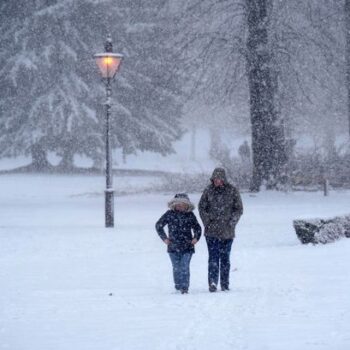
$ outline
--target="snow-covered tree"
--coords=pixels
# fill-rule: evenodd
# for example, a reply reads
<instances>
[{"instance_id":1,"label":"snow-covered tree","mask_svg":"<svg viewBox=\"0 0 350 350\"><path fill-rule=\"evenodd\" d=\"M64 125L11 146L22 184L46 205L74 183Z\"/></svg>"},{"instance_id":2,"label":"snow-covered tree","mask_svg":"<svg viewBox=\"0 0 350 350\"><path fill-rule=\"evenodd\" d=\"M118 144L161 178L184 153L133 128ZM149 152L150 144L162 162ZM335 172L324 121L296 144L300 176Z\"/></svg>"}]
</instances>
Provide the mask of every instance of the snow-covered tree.
<instances>
[{"instance_id":1,"label":"snow-covered tree","mask_svg":"<svg viewBox=\"0 0 350 350\"><path fill-rule=\"evenodd\" d=\"M164 155L172 151L172 142L179 138L181 134L180 120L182 112L178 79L172 68L173 52L168 46L167 25L172 21L163 10L163 0L153 0L147 2L135 1L131 3L127 1L121 2L120 6L124 6L125 12L124 26L110 26L113 37L118 38L118 50L125 52L125 61L117 78L115 90L115 121L113 128L115 135L115 145L125 149L127 154L138 150L148 150L159 152Z\"/></svg>"},{"instance_id":2,"label":"snow-covered tree","mask_svg":"<svg viewBox=\"0 0 350 350\"><path fill-rule=\"evenodd\" d=\"M190 87L197 93L201 95L209 103L218 103L222 105L231 106L232 110L240 109L250 97L250 111L254 167L253 180L253 189L257 191L263 180L275 183L285 159L284 150L284 136L278 112L275 106L276 89L275 84L275 74L272 70L272 57L269 44L269 20L268 5L266 1L202 1L190 0L181 15L184 19L180 28L186 28L179 35L179 41L183 41L184 61L187 62L195 84Z\"/></svg>"},{"instance_id":3,"label":"snow-covered tree","mask_svg":"<svg viewBox=\"0 0 350 350\"><path fill-rule=\"evenodd\" d=\"M231 106L233 121L238 122L236 110L243 111L243 118L248 124L247 113L244 117L246 101L250 101L250 112L254 167L253 189L257 190L264 179L271 186L277 185L284 175L287 160L291 152L295 137L301 133L311 134L316 130L319 135L332 128L344 129L344 71L341 28L343 21L338 9L343 7L343 3L311 0L306 2L301 0L287 1L262 0L210 1L187 0L179 16L179 42L184 43L181 47L187 75L193 83L190 90L203 98L205 103Z\"/></svg>"},{"instance_id":4,"label":"snow-covered tree","mask_svg":"<svg viewBox=\"0 0 350 350\"><path fill-rule=\"evenodd\" d=\"M97 160L103 157L103 126L104 114L101 105L103 101L103 86L98 81L98 74L92 74L94 68L92 54L101 50L107 33L111 32L116 42L116 49L122 51L126 57L122 72L118 75L112 117L114 146L122 148L127 154L138 149L156 151L165 154L172 150L171 143L180 136L181 132L178 122L181 115L181 106L177 99L177 93L168 82L161 47L154 49L157 43L152 41L157 32L157 23L139 23L140 15L145 9L144 5L122 1L86 1L80 0L38 1L19 1L14 4L3 3L1 10L3 18L1 44L4 48L0 58L6 57L0 73L0 82L2 90L6 91L1 98L0 140L2 147L1 155L32 154L34 168L44 168L50 165L45 161L47 151L54 151L62 157L61 167L65 169L73 166L73 156L79 152ZM152 20L157 20L154 8Z\"/></svg>"},{"instance_id":5,"label":"snow-covered tree","mask_svg":"<svg viewBox=\"0 0 350 350\"><path fill-rule=\"evenodd\" d=\"M344 58L344 45L342 2L330 2L326 0L309 1L296 0L292 2L274 2L271 27L271 40L273 53L275 51L274 60L279 72L278 81L279 88L278 97L278 105L284 118L287 132L302 133L311 133L316 129L318 135L322 135L327 128L334 128L338 132L344 130L344 113L346 109L345 101Z\"/></svg>"},{"instance_id":6,"label":"snow-covered tree","mask_svg":"<svg viewBox=\"0 0 350 350\"><path fill-rule=\"evenodd\" d=\"M55 151L62 156L62 167L72 167L73 155L78 152L87 154L90 147L101 144L99 134L95 132L98 124L88 82L86 62L88 48L81 35L74 20L74 10L78 10L80 1L76 2L68 11L68 6L73 5L68 1L32 1L28 7L9 8L11 16L5 22L9 29L5 38L9 54L1 74L1 84L12 90L8 95L8 100L3 105L2 121L6 124L2 131L1 139L5 147L2 150L3 154L12 155L17 153L32 154L34 168L41 169L49 165L45 159L45 153L50 150Z\"/></svg>"}]
</instances>

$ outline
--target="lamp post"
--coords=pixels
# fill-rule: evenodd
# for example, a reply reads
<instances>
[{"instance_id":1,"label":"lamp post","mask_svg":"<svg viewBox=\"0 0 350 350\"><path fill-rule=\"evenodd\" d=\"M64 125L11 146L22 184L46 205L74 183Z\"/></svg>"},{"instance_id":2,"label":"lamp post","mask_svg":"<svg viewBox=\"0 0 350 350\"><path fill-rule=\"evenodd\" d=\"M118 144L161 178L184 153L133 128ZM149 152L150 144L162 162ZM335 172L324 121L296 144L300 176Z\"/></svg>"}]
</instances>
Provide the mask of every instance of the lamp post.
<instances>
[{"instance_id":1,"label":"lamp post","mask_svg":"<svg viewBox=\"0 0 350 350\"><path fill-rule=\"evenodd\" d=\"M117 53L113 53L113 48L110 34L107 38L105 45L105 52L95 54L94 57L101 74L106 87L106 100L105 104L106 108L105 131L106 159L106 179L105 202L105 227L114 227L114 195L112 171L112 158L111 154L110 131L111 101L111 83L119 68L123 55Z\"/></svg>"}]
</instances>

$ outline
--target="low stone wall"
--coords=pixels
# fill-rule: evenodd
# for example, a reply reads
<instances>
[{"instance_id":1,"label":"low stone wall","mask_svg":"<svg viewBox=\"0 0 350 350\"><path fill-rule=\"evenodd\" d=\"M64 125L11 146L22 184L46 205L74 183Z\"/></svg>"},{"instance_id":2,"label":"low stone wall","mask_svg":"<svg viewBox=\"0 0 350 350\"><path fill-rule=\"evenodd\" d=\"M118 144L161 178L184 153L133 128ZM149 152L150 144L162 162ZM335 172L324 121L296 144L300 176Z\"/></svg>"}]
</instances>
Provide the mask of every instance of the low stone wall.
<instances>
[{"instance_id":1,"label":"low stone wall","mask_svg":"<svg viewBox=\"0 0 350 350\"><path fill-rule=\"evenodd\" d=\"M334 242L334 241L344 237L350 238L350 215L346 215L348 216L337 217L330 219L321 219L299 220L294 220L293 223L294 228L299 239L303 244L313 243L314 244L322 243L323 244Z\"/></svg>"}]
</instances>

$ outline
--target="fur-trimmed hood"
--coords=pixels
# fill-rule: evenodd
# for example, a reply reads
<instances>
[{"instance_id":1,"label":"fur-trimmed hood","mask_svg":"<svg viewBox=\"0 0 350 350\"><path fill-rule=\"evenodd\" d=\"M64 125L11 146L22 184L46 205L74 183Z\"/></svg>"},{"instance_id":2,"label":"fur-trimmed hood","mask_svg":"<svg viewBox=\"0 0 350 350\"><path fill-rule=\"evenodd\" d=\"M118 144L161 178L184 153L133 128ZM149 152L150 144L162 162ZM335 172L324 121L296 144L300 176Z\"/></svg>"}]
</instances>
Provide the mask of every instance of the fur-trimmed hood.
<instances>
[{"instance_id":1,"label":"fur-trimmed hood","mask_svg":"<svg viewBox=\"0 0 350 350\"><path fill-rule=\"evenodd\" d=\"M175 209L176 204L178 204L183 203L188 205L188 212L192 211L195 209L195 205L191 202L187 194L185 193L179 193L175 195L173 199L168 202L168 207L173 210Z\"/></svg>"}]
</instances>

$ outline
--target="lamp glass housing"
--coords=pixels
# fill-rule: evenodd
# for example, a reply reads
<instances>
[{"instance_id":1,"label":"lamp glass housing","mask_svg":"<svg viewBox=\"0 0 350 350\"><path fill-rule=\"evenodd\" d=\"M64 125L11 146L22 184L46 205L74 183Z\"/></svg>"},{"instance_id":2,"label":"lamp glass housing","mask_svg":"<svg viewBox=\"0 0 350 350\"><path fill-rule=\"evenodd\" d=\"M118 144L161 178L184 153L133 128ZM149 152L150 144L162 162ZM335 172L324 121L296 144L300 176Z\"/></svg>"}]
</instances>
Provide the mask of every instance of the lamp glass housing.
<instances>
[{"instance_id":1,"label":"lamp glass housing","mask_svg":"<svg viewBox=\"0 0 350 350\"><path fill-rule=\"evenodd\" d=\"M95 54L94 56L96 61L96 63L100 71L103 78L114 78L114 77L118 70L122 59L123 55L115 53L106 52L106 53Z\"/></svg>"}]
</instances>

